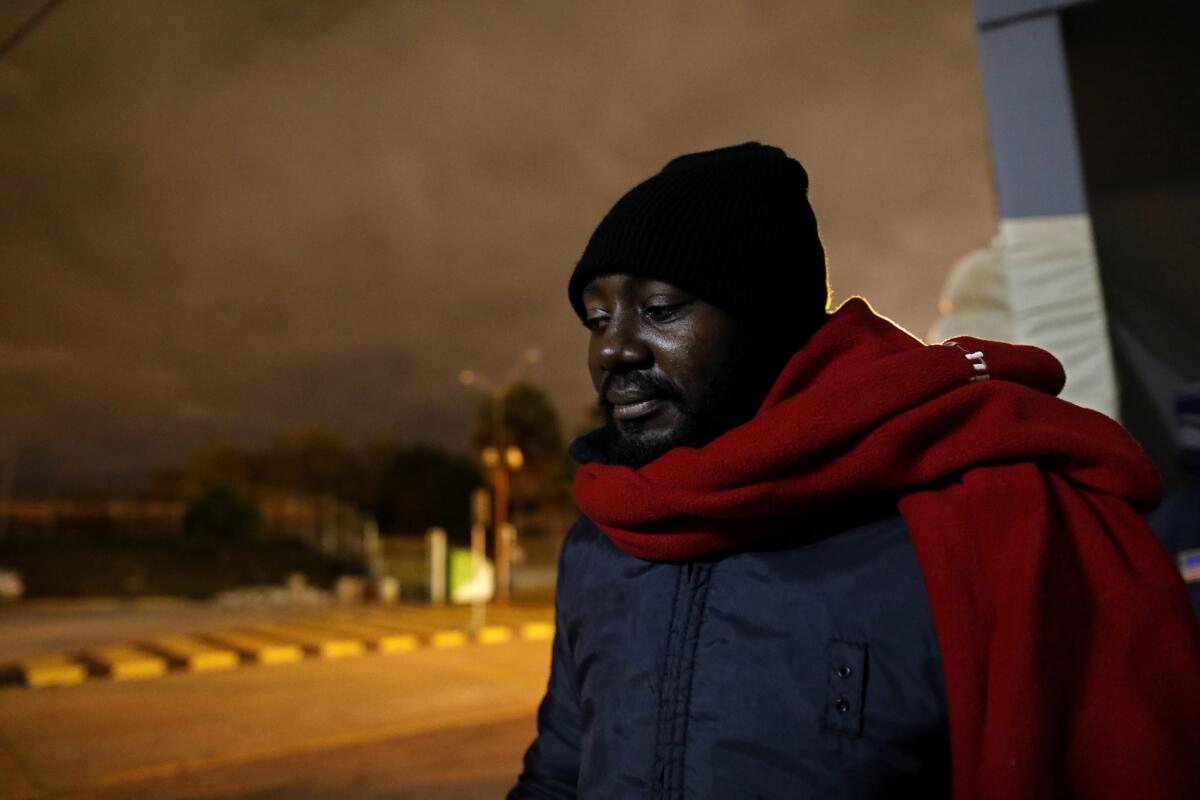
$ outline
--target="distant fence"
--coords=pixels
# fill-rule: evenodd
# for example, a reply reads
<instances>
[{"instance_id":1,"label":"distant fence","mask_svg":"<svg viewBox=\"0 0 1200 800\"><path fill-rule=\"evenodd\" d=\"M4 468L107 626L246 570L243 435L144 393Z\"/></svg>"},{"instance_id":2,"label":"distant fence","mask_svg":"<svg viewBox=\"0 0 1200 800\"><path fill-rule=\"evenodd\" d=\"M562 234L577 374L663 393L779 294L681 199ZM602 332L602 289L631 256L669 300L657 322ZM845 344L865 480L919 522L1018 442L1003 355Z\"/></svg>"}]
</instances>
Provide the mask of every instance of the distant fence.
<instances>
[{"instance_id":1,"label":"distant fence","mask_svg":"<svg viewBox=\"0 0 1200 800\"><path fill-rule=\"evenodd\" d=\"M304 542L314 549L327 553L363 557L367 545L367 540L378 535L374 521L366 517L354 507L328 497L302 497L287 495L267 495L258 499L264 535L269 538L292 539Z\"/></svg>"},{"instance_id":2,"label":"distant fence","mask_svg":"<svg viewBox=\"0 0 1200 800\"><path fill-rule=\"evenodd\" d=\"M107 500L101 501L41 500L37 501L0 501L0 540L36 539L43 540L90 538L168 538L182 536L187 504L182 501L152 500ZM332 498L279 495L265 495L257 498L264 538L301 541L314 549L327 553L360 557L364 554L365 540L370 538L373 523L356 509Z\"/></svg>"},{"instance_id":3,"label":"distant fence","mask_svg":"<svg viewBox=\"0 0 1200 800\"><path fill-rule=\"evenodd\" d=\"M400 584L401 594L404 599L426 599L429 591L429 561L428 540L423 536L387 536L382 538L380 566L383 574L397 578Z\"/></svg>"},{"instance_id":4,"label":"distant fence","mask_svg":"<svg viewBox=\"0 0 1200 800\"><path fill-rule=\"evenodd\" d=\"M0 536L7 538L70 538L82 535L137 537L166 537L178 535L182 532L182 522L187 505L179 501L145 501L115 500L97 501L41 500L37 501L0 501Z\"/></svg>"}]
</instances>

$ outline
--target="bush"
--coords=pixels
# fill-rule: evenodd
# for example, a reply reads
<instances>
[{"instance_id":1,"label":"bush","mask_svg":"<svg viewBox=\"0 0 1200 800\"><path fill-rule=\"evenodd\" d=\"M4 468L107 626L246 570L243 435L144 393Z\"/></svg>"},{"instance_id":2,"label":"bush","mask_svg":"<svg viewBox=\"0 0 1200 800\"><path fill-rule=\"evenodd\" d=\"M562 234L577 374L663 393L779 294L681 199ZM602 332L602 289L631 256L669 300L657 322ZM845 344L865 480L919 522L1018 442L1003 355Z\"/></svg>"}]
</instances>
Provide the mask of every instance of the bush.
<instances>
[{"instance_id":1,"label":"bush","mask_svg":"<svg viewBox=\"0 0 1200 800\"><path fill-rule=\"evenodd\" d=\"M237 488L229 486L218 486L210 489L190 503L184 518L184 531L190 537L217 541L238 542L253 539L259 531L261 519L257 503L252 497Z\"/></svg>"}]
</instances>

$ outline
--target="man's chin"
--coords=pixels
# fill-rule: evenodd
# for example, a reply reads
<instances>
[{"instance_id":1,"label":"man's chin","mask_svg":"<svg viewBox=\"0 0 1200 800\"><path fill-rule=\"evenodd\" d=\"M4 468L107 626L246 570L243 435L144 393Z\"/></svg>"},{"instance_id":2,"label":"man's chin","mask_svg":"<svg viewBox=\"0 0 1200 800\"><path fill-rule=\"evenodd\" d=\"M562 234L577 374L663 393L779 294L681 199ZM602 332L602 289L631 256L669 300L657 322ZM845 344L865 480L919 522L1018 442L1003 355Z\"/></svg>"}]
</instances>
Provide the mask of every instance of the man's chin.
<instances>
[{"instance_id":1,"label":"man's chin","mask_svg":"<svg viewBox=\"0 0 1200 800\"><path fill-rule=\"evenodd\" d=\"M605 428L608 461L612 464L636 469L645 466L667 452L686 443L685 438L676 432L623 431L616 426L610 423Z\"/></svg>"}]
</instances>

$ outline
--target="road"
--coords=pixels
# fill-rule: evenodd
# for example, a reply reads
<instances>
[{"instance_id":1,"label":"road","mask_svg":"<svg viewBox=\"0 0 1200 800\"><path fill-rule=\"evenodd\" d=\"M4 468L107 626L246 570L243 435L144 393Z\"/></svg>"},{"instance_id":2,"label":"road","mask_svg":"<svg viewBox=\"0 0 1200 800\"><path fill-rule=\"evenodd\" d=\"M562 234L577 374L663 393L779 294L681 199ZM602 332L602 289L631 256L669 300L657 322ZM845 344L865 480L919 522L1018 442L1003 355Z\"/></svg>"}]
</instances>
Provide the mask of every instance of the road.
<instances>
[{"instance_id":1,"label":"road","mask_svg":"<svg viewBox=\"0 0 1200 800\"><path fill-rule=\"evenodd\" d=\"M548 673L549 641L514 641L494 645L474 644L448 649L425 648L394 654L373 653L343 660L307 659L299 663L199 674L176 672L151 680L123 682L92 680L77 686L37 690L12 685L0 690L0 798L166 798L409 798L501 798L519 769L520 757L534 730L533 716Z\"/></svg>"}]
</instances>

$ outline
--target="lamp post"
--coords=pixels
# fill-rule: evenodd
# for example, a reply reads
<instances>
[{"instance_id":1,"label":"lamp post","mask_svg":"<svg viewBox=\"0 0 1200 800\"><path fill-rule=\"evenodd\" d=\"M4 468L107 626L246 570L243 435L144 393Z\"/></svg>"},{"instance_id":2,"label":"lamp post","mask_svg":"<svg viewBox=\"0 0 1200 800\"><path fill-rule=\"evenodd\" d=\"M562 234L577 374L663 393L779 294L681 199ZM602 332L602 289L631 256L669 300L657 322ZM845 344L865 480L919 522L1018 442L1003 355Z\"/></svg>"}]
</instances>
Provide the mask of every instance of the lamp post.
<instances>
[{"instance_id":1,"label":"lamp post","mask_svg":"<svg viewBox=\"0 0 1200 800\"><path fill-rule=\"evenodd\" d=\"M507 443L504 428L505 396L524 369L541 361L542 353L536 348L527 348L507 371L501 381L495 382L482 373L474 370L461 370L458 381L464 386L476 389L489 396L491 412L490 446L484 448L481 454L481 461L491 474L494 492L494 508L493 521L496 567L496 593L498 602L508 602L510 593L511 573L511 553L507 533L510 486L510 472L521 469L524 464L524 455L517 445Z\"/></svg>"}]
</instances>

